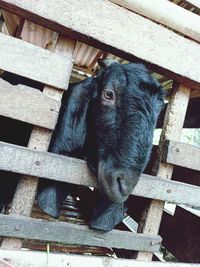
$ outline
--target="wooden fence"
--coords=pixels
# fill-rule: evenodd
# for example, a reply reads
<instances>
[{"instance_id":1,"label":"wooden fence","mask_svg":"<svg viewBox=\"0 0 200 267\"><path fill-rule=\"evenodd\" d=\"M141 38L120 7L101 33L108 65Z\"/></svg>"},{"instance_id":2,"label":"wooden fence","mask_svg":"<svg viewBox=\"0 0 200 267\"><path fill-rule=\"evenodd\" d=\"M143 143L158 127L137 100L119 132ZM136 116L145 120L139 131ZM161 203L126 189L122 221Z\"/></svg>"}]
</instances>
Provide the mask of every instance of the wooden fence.
<instances>
[{"instance_id":1,"label":"wooden fence","mask_svg":"<svg viewBox=\"0 0 200 267\"><path fill-rule=\"evenodd\" d=\"M139 15L106 0L81 1L60 1L54 0L50 2L39 0L0 0L0 7L5 13L7 18L14 16L4 11L11 12L18 16L11 32L15 33L15 37L0 33L0 69L23 76L45 84L43 93L23 85L14 86L0 79L0 115L35 125L27 147L22 147L8 143L0 142L0 170L23 174L16 191L9 215L0 214L0 234L3 238L0 253L0 266L7 261L18 266L46 266L47 262L51 266L67 266L80 266L92 264L98 266L134 266L175 267L200 266L200 264L161 263L157 262L146 263L152 260L153 253L159 251L162 239L158 234L165 201L200 207L200 187L170 180L173 172L174 165L200 170L200 149L190 145L181 143L180 138L189 99L191 89L200 90L200 69L196 66L200 59L200 47L197 38L190 40ZM148 64L152 69L175 80L172 94L169 101L159 145L159 154L155 162L157 169L157 176L142 175L132 194L152 199L143 222L142 233L134 233L118 230L107 233L89 230L87 226L76 225L65 222L43 220L30 217L38 185L38 178L42 178L96 187L95 179L91 175L84 161L54 154L47 152L52 133L56 123L60 107L63 90L67 90L69 79L72 70L75 39L131 61L140 60ZM129 249L137 251L137 261L77 256L55 255L38 252L10 251L22 247L24 239L28 239L61 242L71 244ZM39 45L31 44L27 33L32 25L34 37L40 33ZM47 40L42 39L41 26L48 28ZM200 33L198 26L195 30L196 37ZM185 13L185 20L193 15ZM36 256L40 261L33 261ZM43 44L47 43L45 50Z\"/></svg>"}]
</instances>

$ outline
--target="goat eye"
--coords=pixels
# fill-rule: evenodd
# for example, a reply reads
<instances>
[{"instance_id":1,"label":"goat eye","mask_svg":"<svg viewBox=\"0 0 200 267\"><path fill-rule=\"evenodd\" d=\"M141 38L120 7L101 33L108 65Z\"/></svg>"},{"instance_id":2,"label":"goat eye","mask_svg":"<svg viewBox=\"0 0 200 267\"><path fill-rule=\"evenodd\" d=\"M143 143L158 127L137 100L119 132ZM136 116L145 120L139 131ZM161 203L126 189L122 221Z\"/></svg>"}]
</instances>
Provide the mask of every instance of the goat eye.
<instances>
[{"instance_id":1,"label":"goat eye","mask_svg":"<svg viewBox=\"0 0 200 267\"><path fill-rule=\"evenodd\" d=\"M105 98L107 100L113 100L114 98L114 92L111 90L106 90L104 91L103 92L103 98Z\"/></svg>"}]
</instances>

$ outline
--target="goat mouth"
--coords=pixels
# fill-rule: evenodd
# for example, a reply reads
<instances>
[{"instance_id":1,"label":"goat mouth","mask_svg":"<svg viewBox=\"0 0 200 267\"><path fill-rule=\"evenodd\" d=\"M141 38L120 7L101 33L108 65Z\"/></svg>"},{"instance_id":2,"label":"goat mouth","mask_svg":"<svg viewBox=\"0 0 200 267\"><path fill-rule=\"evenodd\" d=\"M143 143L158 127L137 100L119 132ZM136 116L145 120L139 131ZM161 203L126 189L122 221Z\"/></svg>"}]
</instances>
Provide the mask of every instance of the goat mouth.
<instances>
[{"instance_id":1,"label":"goat mouth","mask_svg":"<svg viewBox=\"0 0 200 267\"><path fill-rule=\"evenodd\" d=\"M117 203L121 203L126 201L129 195L125 196L122 195L119 190L115 190L108 188L101 184L98 185L99 190L103 197L107 199L112 202Z\"/></svg>"}]
</instances>

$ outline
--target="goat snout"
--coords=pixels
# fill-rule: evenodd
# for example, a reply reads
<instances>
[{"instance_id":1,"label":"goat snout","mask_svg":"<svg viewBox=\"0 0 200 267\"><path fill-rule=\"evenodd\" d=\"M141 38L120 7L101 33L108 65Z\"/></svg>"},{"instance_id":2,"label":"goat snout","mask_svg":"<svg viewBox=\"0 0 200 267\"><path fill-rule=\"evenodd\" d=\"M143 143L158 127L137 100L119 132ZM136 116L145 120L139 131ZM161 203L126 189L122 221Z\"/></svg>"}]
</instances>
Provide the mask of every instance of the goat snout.
<instances>
[{"instance_id":1,"label":"goat snout","mask_svg":"<svg viewBox=\"0 0 200 267\"><path fill-rule=\"evenodd\" d=\"M102 175L98 177L99 184L99 188L102 194L107 197L107 198L113 202L119 202L117 203L123 202L127 199L129 195L133 190L138 181L140 174L140 173L129 169L121 170L111 170L107 171L101 172Z\"/></svg>"}]
</instances>

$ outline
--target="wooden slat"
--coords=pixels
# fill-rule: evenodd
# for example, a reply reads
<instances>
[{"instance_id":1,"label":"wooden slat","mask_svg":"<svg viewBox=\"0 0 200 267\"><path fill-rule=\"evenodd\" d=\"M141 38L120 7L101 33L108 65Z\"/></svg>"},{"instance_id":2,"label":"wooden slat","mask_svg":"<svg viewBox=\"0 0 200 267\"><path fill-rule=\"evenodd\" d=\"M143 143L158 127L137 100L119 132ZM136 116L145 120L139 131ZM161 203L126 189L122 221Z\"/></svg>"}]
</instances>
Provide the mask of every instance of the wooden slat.
<instances>
[{"instance_id":1,"label":"wooden slat","mask_svg":"<svg viewBox=\"0 0 200 267\"><path fill-rule=\"evenodd\" d=\"M11 210L11 214L20 214L26 216L30 216L32 208L37 191L38 181L39 181L37 177L27 176L22 176L18 184L12 203ZM68 39L60 37L58 39L58 34L54 33L51 39L48 43L47 49L51 51L55 51L63 59L63 63L66 60L68 68L66 70L64 79L67 85L68 83L71 72L72 66L72 58L74 47L74 42ZM38 149L38 150L47 151L48 149L52 134L52 130L47 129L34 126L28 145L29 148ZM22 247L23 241L21 239L5 237L2 242L1 248L12 249L18 249ZM50 87L46 85L43 90L43 93L56 99L59 101L61 106L61 101L63 90L59 90L53 87ZM35 33L37 36L37 27ZM24 29L21 33L23 34Z\"/></svg>"},{"instance_id":2,"label":"wooden slat","mask_svg":"<svg viewBox=\"0 0 200 267\"><path fill-rule=\"evenodd\" d=\"M99 231L95 231L90 229L86 226L77 225L64 222L42 220L40 219L35 219L17 215L0 215L0 236L16 237L21 238L38 240L47 241L52 241L65 243L69 244L86 245L105 247L125 248L126 249L148 251L158 251L160 247L161 242L161 238L158 236L152 236L116 230L107 233Z\"/></svg>"},{"instance_id":3,"label":"wooden slat","mask_svg":"<svg viewBox=\"0 0 200 267\"><path fill-rule=\"evenodd\" d=\"M152 64L152 68L181 82L199 90L200 76L200 72L199 68L194 68L196 62L200 62L200 46L196 43L189 40L161 26L156 24L149 20L125 9L121 8L110 2L102 0L97 0L91 1L89 6L87 0L74 1L72 0L64 1L52 0L50 5L42 0L32 0L27 2L26 0L0 0L0 7L10 10L16 14L24 16L30 20L64 34L68 34L72 37L106 51L117 55L129 60L134 60L138 58Z\"/></svg>"},{"instance_id":4,"label":"wooden slat","mask_svg":"<svg viewBox=\"0 0 200 267\"><path fill-rule=\"evenodd\" d=\"M165 162L176 165L200 171L200 148L185 143L172 141L167 141L165 146L166 150L164 156L164 158Z\"/></svg>"},{"instance_id":5,"label":"wooden slat","mask_svg":"<svg viewBox=\"0 0 200 267\"><path fill-rule=\"evenodd\" d=\"M151 19L173 29L199 42L200 42L200 17L194 13L191 12L167 0L156 0L152 1L146 0L141 1L139 0L109 0L115 3L126 8Z\"/></svg>"},{"instance_id":6,"label":"wooden slat","mask_svg":"<svg viewBox=\"0 0 200 267\"><path fill-rule=\"evenodd\" d=\"M13 172L50 179L58 181L84 185L89 186L96 186L95 178L91 176L86 164L83 160L76 159L47 152L42 152L29 149L1 142L0 143L0 169ZM132 194L139 196L167 201L177 203L188 204L200 207L200 187L178 182L158 178L160 177L151 176L143 174L140 178L139 181Z\"/></svg>"},{"instance_id":7,"label":"wooden slat","mask_svg":"<svg viewBox=\"0 0 200 267\"><path fill-rule=\"evenodd\" d=\"M89 256L73 255L69 255L62 253L51 253L47 254L46 252L32 251L16 251L0 250L0 258L1 258L13 266L28 267L45 267L43 266L53 267L57 266L62 267L70 266L75 267L90 266L101 267L105 266L120 267L176 267L200 267L200 264L184 263L172 263L168 262L164 263L158 262L146 262L138 261L131 259L118 259L110 257L99 257Z\"/></svg>"},{"instance_id":8,"label":"wooden slat","mask_svg":"<svg viewBox=\"0 0 200 267\"><path fill-rule=\"evenodd\" d=\"M7 35L0 33L0 69L14 73L43 83L49 85L59 88L63 89L67 89L68 84L68 80L66 78L66 70L72 67L72 63L68 57L64 58L60 55L23 41Z\"/></svg>"},{"instance_id":9,"label":"wooden slat","mask_svg":"<svg viewBox=\"0 0 200 267\"><path fill-rule=\"evenodd\" d=\"M188 3L193 6L200 11L200 4L199 0L184 0L185 3Z\"/></svg>"},{"instance_id":10,"label":"wooden slat","mask_svg":"<svg viewBox=\"0 0 200 267\"><path fill-rule=\"evenodd\" d=\"M22 85L14 86L5 81L0 78L0 115L32 124L50 129L54 129L57 120L59 109L60 103L54 99L44 94L38 90Z\"/></svg>"},{"instance_id":11,"label":"wooden slat","mask_svg":"<svg viewBox=\"0 0 200 267\"><path fill-rule=\"evenodd\" d=\"M178 141L180 138L183 125L190 95L190 88L186 87L186 86L174 84L173 89L173 93L169 101L163 125L159 146L159 154L154 166L156 170L158 176L164 179L171 179L173 171L173 165L167 164L161 162L161 155L162 157L165 141L168 139ZM142 231L143 233L156 234L158 233L162 217L163 210L164 206L164 202L155 200L152 200L148 209L145 213L145 219ZM142 260L151 261L152 257L152 253L144 252L139 252L137 256L137 260ZM182 196L187 197L183 194Z\"/></svg>"}]
</instances>

